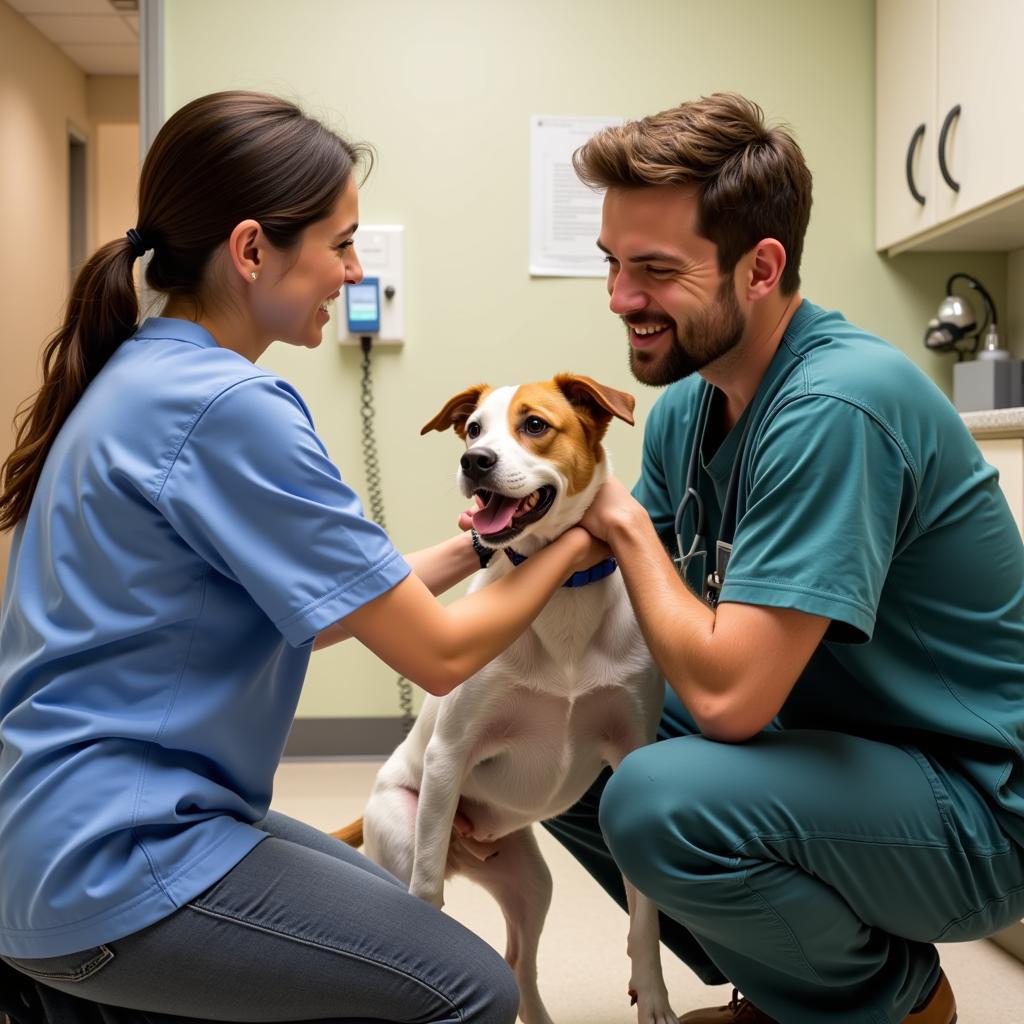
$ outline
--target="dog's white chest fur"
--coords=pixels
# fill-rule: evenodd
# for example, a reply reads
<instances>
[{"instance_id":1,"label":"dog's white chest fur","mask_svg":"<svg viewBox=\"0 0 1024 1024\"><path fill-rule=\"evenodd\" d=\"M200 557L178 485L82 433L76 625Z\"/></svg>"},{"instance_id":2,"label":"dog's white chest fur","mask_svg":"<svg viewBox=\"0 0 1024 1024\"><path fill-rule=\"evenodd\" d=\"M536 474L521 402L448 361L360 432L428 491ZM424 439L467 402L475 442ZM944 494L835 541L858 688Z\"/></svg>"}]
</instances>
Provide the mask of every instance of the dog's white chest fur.
<instances>
[{"instance_id":1,"label":"dog's white chest fur","mask_svg":"<svg viewBox=\"0 0 1024 1024\"><path fill-rule=\"evenodd\" d=\"M558 592L528 631L510 649L445 698L427 698L413 731L382 771L385 783L420 792L428 745L449 753L449 769L461 773L461 806L474 825L473 838L487 843L536 821L558 815L581 797L606 763L617 763L626 752L648 742L661 707L661 687L637 627L620 577L615 573L606 580Z\"/></svg>"}]
</instances>

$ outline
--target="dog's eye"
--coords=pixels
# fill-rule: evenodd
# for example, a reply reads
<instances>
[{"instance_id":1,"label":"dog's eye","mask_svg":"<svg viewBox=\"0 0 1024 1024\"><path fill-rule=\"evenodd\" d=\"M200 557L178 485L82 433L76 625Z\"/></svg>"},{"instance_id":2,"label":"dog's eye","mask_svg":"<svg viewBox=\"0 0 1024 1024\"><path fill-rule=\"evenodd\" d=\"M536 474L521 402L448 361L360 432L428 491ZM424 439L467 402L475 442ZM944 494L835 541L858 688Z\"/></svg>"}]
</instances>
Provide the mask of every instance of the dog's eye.
<instances>
[{"instance_id":1,"label":"dog's eye","mask_svg":"<svg viewBox=\"0 0 1024 1024\"><path fill-rule=\"evenodd\" d=\"M474 421L467 424L466 431L466 436L471 440L476 438L480 435L481 427L479 422Z\"/></svg>"},{"instance_id":2,"label":"dog's eye","mask_svg":"<svg viewBox=\"0 0 1024 1024\"><path fill-rule=\"evenodd\" d=\"M549 424L539 417L535 416L530 416L525 421L523 426L526 433L532 436L539 436L545 433L549 429Z\"/></svg>"}]
</instances>

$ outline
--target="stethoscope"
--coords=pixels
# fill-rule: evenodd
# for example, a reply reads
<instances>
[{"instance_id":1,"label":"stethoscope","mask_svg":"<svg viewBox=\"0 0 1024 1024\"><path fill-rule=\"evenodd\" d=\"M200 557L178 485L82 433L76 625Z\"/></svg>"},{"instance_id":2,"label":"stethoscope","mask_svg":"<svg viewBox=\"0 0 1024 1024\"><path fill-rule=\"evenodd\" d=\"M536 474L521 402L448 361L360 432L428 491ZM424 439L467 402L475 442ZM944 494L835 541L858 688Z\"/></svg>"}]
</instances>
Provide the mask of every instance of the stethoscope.
<instances>
[{"instance_id":1,"label":"stethoscope","mask_svg":"<svg viewBox=\"0 0 1024 1024\"><path fill-rule=\"evenodd\" d=\"M684 494L676 510L674 526L678 555L674 560L684 578L691 563L698 558L703 560L701 575L703 581L702 598L712 609L717 606L731 552L736 522L736 510L740 468L747 436L752 417L747 414L730 472L716 549L716 566L712 572L705 574L707 554L705 533L706 523L704 504L697 488L702 440L710 418L714 387L705 381L702 390L687 468ZM683 521L691 502L695 511L694 537L688 549L683 542Z\"/></svg>"}]
</instances>

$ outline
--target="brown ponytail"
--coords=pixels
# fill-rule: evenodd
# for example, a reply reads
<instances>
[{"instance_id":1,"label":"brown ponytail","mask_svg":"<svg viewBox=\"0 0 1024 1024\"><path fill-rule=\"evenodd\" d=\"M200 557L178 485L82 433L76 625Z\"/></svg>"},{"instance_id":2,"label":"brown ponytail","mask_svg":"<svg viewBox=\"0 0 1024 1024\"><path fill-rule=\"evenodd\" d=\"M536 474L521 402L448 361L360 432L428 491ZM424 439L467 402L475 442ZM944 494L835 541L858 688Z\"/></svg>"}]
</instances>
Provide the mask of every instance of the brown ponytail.
<instances>
[{"instance_id":1,"label":"brown ponytail","mask_svg":"<svg viewBox=\"0 0 1024 1024\"><path fill-rule=\"evenodd\" d=\"M232 91L200 97L176 112L160 130L145 160L140 180L138 232L154 250L146 271L147 284L159 293L191 296L198 310L204 306L204 273L211 256L241 220L258 220L271 243L284 250L297 244L305 227L329 214L357 162L364 158L372 165L372 150L346 141L284 99L259 93ZM15 418L16 444L0 470L0 530L12 529L27 512L45 460L55 437L87 386L119 346L137 330L140 309L132 277L137 250L127 237L104 245L87 262L74 281L63 325L43 349L43 384L37 393L19 408Z\"/></svg>"},{"instance_id":2,"label":"brown ponytail","mask_svg":"<svg viewBox=\"0 0 1024 1024\"><path fill-rule=\"evenodd\" d=\"M134 332L139 318L139 306L132 274L136 253L127 238L109 243L94 253L77 275L68 302L64 324L48 342L42 356L43 384L33 398L20 406L15 418L16 446L3 465L3 489L0 493L0 531L12 528L27 512L44 460L59 429L86 388L118 346Z\"/></svg>"}]
</instances>

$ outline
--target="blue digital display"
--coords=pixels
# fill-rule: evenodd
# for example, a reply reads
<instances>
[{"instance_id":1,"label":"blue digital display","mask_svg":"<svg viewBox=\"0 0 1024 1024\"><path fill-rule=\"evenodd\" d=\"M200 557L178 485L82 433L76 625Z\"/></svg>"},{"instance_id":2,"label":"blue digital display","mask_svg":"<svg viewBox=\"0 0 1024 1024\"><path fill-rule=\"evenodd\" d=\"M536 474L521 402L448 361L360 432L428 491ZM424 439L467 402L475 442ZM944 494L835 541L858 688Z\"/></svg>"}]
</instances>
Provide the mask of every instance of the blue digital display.
<instances>
[{"instance_id":1,"label":"blue digital display","mask_svg":"<svg viewBox=\"0 0 1024 1024\"><path fill-rule=\"evenodd\" d=\"M357 284L349 284L345 286L348 329L350 334L371 334L380 332L380 294L379 279L367 277Z\"/></svg>"}]
</instances>

